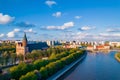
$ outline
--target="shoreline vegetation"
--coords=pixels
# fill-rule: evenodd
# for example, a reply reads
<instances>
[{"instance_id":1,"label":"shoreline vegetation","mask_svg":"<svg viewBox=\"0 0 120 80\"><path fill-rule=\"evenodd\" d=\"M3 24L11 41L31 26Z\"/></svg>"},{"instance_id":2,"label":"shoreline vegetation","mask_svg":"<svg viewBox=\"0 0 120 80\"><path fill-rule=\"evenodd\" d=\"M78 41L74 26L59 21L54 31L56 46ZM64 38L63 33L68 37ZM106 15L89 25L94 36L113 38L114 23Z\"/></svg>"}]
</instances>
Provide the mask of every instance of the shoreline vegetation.
<instances>
[{"instance_id":1,"label":"shoreline vegetation","mask_svg":"<svg viewBox=\"0 0 120 80\"><path fill-rule=\"evenodd\" d=\"M79 64L84 58L85 60L85 58L87 54L87 52L84 52L84 55L80 56L81 57L71 63L67 66L66 66L62 69L57 72L47 79L48 80L62 80L64 76L68 73L70 72L68 71L70 71L78 65L76 64Z\"/></svg>"},{"instance_id":2,"label":"shoreline vegetation","mask_svg":"<svg viewBox=\"0 0 120 80\"><path fill-rule=\"evenodd\" d=\"M119 52L115 54L115 58L119 63L120 61L120 52Z\"/></svg>"}]
</instances>

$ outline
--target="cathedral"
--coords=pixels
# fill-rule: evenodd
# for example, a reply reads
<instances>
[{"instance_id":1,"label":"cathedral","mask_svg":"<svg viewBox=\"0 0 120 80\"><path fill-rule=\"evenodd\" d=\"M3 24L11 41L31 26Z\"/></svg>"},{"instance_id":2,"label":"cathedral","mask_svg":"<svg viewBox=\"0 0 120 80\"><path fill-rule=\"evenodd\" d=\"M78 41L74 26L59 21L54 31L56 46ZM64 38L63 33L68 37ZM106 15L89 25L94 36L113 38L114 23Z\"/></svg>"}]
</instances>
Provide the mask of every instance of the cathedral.
<instances>
[{"instance_id":1,"label":"cathedral","mask_svg":"<svg viewBox=\"0 0 120 80\"><path fill-rule=\"evenodd\" d=\"M16 54L19 55L20 54L25 55L27 53L32 51L33 50L41 50L49 48L48 47L47 43L45 42L41 42L29 43L26 36L26 33L24 33L24 37L23 37L22 41L18 41L16 44Z\"/></svg>"},{"instance_id":2,"label":"cathedral","mask_svg":"<svg viewBox=\"0 0 120 80\"><path fill-rule=\"evenodd\" d=\"M16 47L16 54L18 55L20 54L25 55L28 51L29 53L29 47L28 49L27 43L28 41L27 40L26 33L24 33L24 36L22 42L17 42Z\"/></svg>"}]
</instances>

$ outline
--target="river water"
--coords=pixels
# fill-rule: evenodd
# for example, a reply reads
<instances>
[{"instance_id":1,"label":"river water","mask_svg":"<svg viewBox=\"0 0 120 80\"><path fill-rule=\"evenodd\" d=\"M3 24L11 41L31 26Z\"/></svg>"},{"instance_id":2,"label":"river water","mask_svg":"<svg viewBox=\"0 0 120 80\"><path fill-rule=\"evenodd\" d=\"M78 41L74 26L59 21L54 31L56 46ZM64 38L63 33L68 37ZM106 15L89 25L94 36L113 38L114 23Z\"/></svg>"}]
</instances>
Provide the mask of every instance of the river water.
<instances>
[{"instance_id":1,"label":"river water","mask_svg":"<svg viewBox=\"0 0 120 80\"><path fill-rule=\"evenodd\" d=\"M65 76L64 80L120 80L120 64L114 57L114 56L116 52L117 51L112 51L107 54L101 53L100 52L96 54L90 53L88 53L86 57L83 61L78 64L78 66L69 73L67 74L69 75Z\"/></svg>"}]
</instances>

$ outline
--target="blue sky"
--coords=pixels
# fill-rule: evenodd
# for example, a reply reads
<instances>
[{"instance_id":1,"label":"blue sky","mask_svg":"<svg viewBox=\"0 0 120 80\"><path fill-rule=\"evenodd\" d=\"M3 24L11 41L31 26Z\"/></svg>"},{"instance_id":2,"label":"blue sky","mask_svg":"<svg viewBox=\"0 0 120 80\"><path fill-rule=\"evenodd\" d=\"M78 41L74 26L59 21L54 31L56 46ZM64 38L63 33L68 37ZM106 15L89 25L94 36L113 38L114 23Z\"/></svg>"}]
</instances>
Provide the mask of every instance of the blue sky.
<instances>
[{"instance_id":1,"label":"blue sky","mask_svg":"<svg viewBox=\"0 0 120 80\"><path fill-rule=\"evenodd\" d=\"M68 0L20 0L0 0L0 39L2 40L7 39L18 40L22 38L23 36L23 32L26 32L29 39L30 40L73 40L92 41L101 41L105 40L114 41L119 41L120 39L120 0Z\"/></svg>"}]
</instances>

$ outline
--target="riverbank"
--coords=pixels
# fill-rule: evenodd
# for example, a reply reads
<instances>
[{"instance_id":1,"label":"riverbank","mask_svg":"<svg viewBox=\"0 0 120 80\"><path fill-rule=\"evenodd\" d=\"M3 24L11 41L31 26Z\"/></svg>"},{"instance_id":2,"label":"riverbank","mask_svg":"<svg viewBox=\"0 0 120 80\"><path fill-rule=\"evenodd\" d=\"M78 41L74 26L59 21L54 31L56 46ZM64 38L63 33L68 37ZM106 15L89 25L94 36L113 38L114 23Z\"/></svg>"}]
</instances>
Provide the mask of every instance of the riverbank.
<instances>
[{"instance_id":1,"label":"riverbank","mask_svg":"<svg viewBox=\"0 0 120 80\"><path fill-rule=\"evenodd\" d=\"M86 57L87 52L85 52L85 54L78 59L78 60L74 62L69 65L68 65L62 69L52 76L47 79L48 80L56 80L62 76L75 66L77 64Z\"/></svg>"},{"instance_id":2,"label":"riverbank","mask_svg":"<svg viewBox=\"0 0 120 80\"><path fill-rule=\"evenodd\" d=\"M116 53L115 55L115 59L120 62L120 53Z\"/></svg>"}]
</instances>

